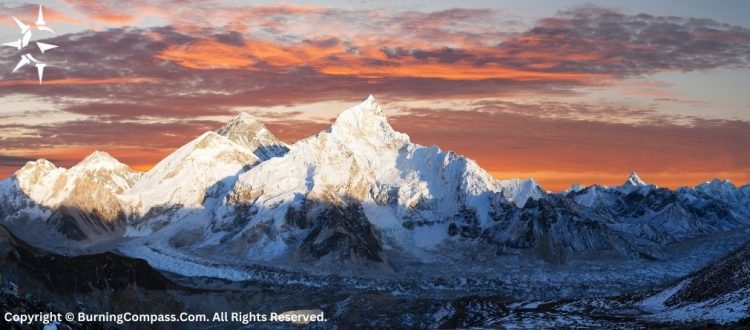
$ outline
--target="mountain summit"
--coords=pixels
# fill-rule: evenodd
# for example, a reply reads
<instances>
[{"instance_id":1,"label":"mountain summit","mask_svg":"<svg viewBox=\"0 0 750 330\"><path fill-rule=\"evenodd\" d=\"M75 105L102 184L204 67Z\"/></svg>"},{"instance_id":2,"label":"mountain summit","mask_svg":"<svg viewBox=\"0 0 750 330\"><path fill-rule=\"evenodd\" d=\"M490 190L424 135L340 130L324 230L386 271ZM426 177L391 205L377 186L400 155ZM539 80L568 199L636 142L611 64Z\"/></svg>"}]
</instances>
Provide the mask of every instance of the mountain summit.
<instances>
[{"instance_id":1,"label":"mountain summit","mask_svg":"<svg viewBox=\"0 0 750 330\"><path fill-rule=\"evenodd\" d=\"M652 184L649 184L642 180L635 170L633 171L627 179L622 185L617 188L624 193L628 194L632 192L637 191L644 189L656 188L656 186Z\"/></svg>"},{"instance_id":2,"label":"mountain summit","mask_svg":"<svg viewBox=\"0 0 750 330\"><path fill-rule=\"evenodd\" d=\"M288 148L286 144L280 141L268 130L264 124L255 117L242 111L224 126L216 131L217 134L221 135L238 144L247 148L256 155L259 159L264 160L280 156L287 152Z\"/></svg>"},{"instance_id":3,"label":"mountain summit","mask_svg":"<svg viewBox=\"0 0 750 330\"><path fill-rule=\"evenodd\" d=\"M648 184L640 178L636 171L633 171L628 178L624 184L624 185L637 186L645 186Z\"/></svg>"},{"instance_id":4,"label":"mountain summit","mask_svg":"<svg viewBox=\"0 0 750 330\"><path fill-rule=\"evenodd\" d=\"M71 170L76 169L96 170L103 169L107 169L111 170L116 169L127 168L127 166L116 159L109 154L105 152L99 151L94 151L80 162L71 168Z\"/></svg>"},{"instance_id":5,"label":"mountain summit","mask_svg":"<svg viewBox=\"0 0 750 330\"><path fill-rule=\"evenodd\" d=\"M79 164L93 163L106 164L115 163L119 163L119 161L106 152L96 150L83 159Z\"/></svg>"},{"instance_id":6,"label":"mountain summit","mask_svg":"<svg viewBox=\"0 0 750 330\"><path fill-rule=\"evenodd\" d=\"M398 143L408 143L409 139L407 135L394 131L387 119L381 107L376 101L374 96L370 95L360 104L343 111L336 119L330 129L332 136L341 139L343 143L346 140L355 140L368 143L372 145L384 145L391 142Z\"/></svg>"}]
</instances>

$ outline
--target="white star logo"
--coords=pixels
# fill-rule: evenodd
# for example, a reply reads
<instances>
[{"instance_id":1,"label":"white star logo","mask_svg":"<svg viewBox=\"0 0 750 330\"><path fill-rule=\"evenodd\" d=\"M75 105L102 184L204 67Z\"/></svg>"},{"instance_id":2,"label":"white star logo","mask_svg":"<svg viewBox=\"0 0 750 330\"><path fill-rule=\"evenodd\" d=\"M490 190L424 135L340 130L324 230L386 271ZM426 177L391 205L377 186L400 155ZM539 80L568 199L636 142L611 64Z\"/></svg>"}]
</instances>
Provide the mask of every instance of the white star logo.
<instances>
[{"instance_id":1,"label":"white star logo","mask_svg":"<svg viewBox=\"0 0 750 330\"><path fill-rule=\"evenodd\" d=\"M30 25L26 25L14 16L11 16L20 29L20 33L21 35L18 40L2 44L5 46L13 47L20 51L26 48L30 42L32 35L32 30ZM13 70L12 72L14 73L24 66L33 64L37 69L40 86L42 85L44 69L47 65L33 57L30 53L21 54L21 59ZM37 30L54 33L56 32L46 25L43 14L43 9L40 4L37 20L33 23ZM40 42L35 42L42 54L51 49L57 48L59 46Z\"/></svg>"}]
</instances>

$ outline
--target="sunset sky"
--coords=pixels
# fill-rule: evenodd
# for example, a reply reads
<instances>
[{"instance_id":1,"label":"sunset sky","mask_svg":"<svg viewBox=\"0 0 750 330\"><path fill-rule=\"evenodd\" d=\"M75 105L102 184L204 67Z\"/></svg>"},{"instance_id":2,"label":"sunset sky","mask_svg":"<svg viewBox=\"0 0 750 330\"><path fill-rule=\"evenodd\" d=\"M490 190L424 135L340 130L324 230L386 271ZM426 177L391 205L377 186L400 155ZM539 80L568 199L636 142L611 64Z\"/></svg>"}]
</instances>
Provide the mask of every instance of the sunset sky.
<instances>
[{"instance_id":1,"label":"sunset sky","mask_svg":"<svg viewBox=\"0 0 750 330\"><path fill-rule=\"evenodd\" d=\"M498 178L533 177L547 190L560 191L575 183L618 185L635 169L645 181L668 187L697 184L714 177L727 178L739 186L750 182L750 20L749 1L541 1L310 1L280 4L276 1L107 1L67 0L34 2L0 1L0 43L17 40L20 33L11 16L31 24L36 18L38 2L44 5L46 22L57 34L34 30L34 39L61 46L40 55L37 49L0 48L0 178L7 177L29 160L47 158L59 166L70 167L94 150L104 150L136 169L146 170L176 148L205 131L216 129L241 110L259 117L281 139L290 143L326 128L339 112L372 94L379 100L395 129L409 134L415 143L440 146L472 158ZM43 85L39 87L34 66L10 73L26 51L48 64Z\"/></svg>"}]
</instances>

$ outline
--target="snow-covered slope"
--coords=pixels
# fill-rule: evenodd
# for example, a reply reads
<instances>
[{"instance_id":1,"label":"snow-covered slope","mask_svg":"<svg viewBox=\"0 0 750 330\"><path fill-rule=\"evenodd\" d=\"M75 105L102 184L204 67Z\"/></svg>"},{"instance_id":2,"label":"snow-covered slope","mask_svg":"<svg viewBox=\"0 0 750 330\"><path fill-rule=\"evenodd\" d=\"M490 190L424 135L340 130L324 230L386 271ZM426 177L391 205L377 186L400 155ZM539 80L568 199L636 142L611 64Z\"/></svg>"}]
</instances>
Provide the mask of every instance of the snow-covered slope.
<instances>
[{"instance_id":1,"label":"snow-covered slope","mask_svg":"<svg viewBox=\"0 0 750 330\"><path fill-rule=\"evenodd\" d=\"M692 274L670 287L646 298L637 305L653 315L649 316L659 320L684 321L709 321L724 324L750 318L750 244Z\"/></svg>"},{"instance_id":2,"label":"snow-covered slope","mask_svg":"<svg viewBox=\"0 0 750 330\"><path fill-rule=\"evenodd\" d=\"M165 209L174 208L200 208L204 200L207 190L228 180L232 181L238 173L258 163L259 159L248 149L214 132L207 132L173 152L143 175L140 181L125 193L124 197L139 215L143 215L157 207Z\"/></svg>"},{"instance_id":3,"label":"snow-covered slope","mask_svg":"<svg viewBox=\"0 0 750 330\"><path fill-rule=\"evenodd\" d=\"M150 210L154 215L179 208L190 208L195 209L204 208L205 199L212 196L217 197L232 186L238 174L265 160L282 155L287 151L286 145L275 138L257 119L246 113L240 113L227 124L215 132L207 132L173 152L147 172L133 188L125 192L124 197L139 217L145 217Z\"/></svg>"}]
</instances>

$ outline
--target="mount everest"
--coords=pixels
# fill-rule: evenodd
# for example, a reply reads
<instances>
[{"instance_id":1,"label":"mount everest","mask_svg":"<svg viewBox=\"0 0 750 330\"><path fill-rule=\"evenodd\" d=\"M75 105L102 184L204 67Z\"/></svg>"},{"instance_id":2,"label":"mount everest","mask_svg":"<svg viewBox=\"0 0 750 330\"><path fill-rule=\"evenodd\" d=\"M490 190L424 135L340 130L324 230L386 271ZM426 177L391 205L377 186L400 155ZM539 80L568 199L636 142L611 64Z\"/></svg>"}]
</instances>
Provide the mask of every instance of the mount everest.
<instances>
[{"instance_id":1,"label":"mount everest","mask_svg":"<svg viewBox=\"0 0 750 330\"><path fill-rule=\"evenodd\" d=\"M413 144L407 135L393 130L373 96L341 113L329 129L290 145L277 140L259 120L242 113L216 132L207 132L174 151L145 174L135 171L103 152L96 152L68 170L44 160L31 162L0 184L0 217L11 232L37 246L70 254L111 251L145 259L156 268L189 276L214 276L232 279L252 278L243 269L252 265L312 273L337 273L345 270L355 274L397 276L423 269L446 269L448 275L499 277L525 262L564 266L584 262L598 268L618 260L626 263L653 264L656 274L647 276L634 269L604 269L602 278L624 272L634 278L685 275L744 243L750 219L750 186L737 187L727 181L715 180L696 186L670 190L646 183L633 172L622 186L576 186L563 193L549 193L532 180L497 180L471 160L449 151ZM717 243L715 237L727 238Z\"/></svg>"}]
</instances>

